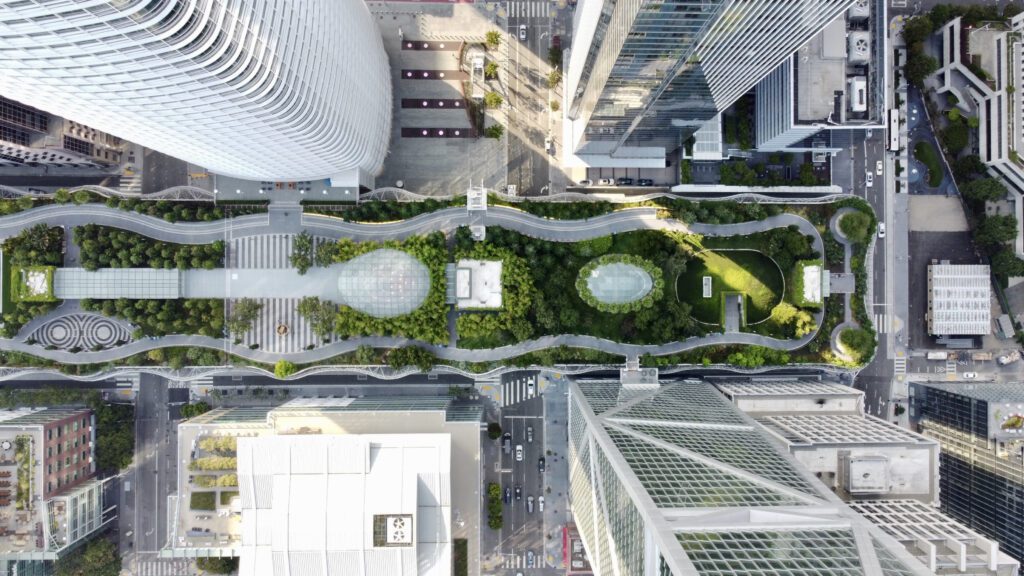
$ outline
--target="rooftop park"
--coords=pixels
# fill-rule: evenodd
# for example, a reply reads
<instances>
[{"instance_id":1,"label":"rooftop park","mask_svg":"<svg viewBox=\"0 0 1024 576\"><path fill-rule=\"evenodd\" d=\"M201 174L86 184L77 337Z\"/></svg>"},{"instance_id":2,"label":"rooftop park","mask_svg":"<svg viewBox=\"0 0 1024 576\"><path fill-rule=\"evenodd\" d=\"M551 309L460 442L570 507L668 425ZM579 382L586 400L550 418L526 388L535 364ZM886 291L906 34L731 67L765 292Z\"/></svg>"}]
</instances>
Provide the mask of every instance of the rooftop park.
<instances>
[{"instance_id":1,"label":"rooftop park","mask_svg":"<svg viewBox=\"0 0 1024 576\"><path fill-rule=\"evenodd\" d=\"M62 247L65 233L62 228L39 224L5 240L2 245L3 263L2 277L4 285L2 307L3 326L0 332L4 337L13 337L21 327L33 318L50 312L60 303L53 298L52 268L62 263Z\"/></svg>"}]
</instances>

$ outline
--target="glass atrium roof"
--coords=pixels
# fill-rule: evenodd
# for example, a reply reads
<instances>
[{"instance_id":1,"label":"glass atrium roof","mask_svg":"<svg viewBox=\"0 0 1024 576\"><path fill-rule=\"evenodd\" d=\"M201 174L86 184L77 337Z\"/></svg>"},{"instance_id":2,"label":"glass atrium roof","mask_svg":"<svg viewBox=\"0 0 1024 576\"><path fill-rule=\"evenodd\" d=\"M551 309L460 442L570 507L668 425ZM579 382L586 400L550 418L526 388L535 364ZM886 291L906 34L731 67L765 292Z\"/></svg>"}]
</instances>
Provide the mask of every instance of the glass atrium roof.
<instances>
[{"instance_id":1,"label":"glass atrium roof","mask_svg":"<svg viewBox=\"0 0 1024 576\"><path fill-rule=\"evenodd\" d=\"M358 311L377 317L388 318L410 313L421 305L429 293L431 281L429 269L415 257L403 251L391 249L378 249L345 262L338 275L339 302Z\"/></svg>"},{"instance_id":2,"label":"glass atrium roof","mask_svg":"<svg viewBox=\"0 0 1024 576\"><path fill-rule=\"evenodd\" d=\"M854 537L851 530L802 530L798 531L757 531L677 533L677 538L702 576L734 576L738 574L748 574L790 576L862 576L864 573Z\"/></svg>"},{"instance_id":3,"label":"glass atrium roof","mask_svg":"<svg viewBox=\"0 0 1024 576\"><path fill-rule=\"evenodd\" d=\"M625 263L615 262L597 266L586 279L587 287L596 299L604 303L615 304L632 302L641 299L653 288L653 280L648 272L637 266Z\"/></svg>"}]
</instances>

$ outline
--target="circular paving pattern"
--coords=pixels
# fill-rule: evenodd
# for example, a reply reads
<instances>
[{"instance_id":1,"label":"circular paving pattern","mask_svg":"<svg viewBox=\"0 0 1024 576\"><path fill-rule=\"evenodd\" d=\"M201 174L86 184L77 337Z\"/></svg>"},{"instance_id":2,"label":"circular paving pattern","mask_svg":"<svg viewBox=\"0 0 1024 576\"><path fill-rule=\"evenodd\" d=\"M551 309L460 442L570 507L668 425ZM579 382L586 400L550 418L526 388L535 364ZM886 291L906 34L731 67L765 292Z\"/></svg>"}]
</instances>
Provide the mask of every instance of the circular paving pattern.
<instances>
[{"instance_id":1,"label":"circular paving pattern","mask_svg":"<svg viewBox=\"0 0 1024 576\"><path fill-rule=\"evenodd\" d=\"M56 318L42 325L29 336L45 348L50 346L65 350L76 348L83 350L91 350L98 347L109 348L120 342L127 342L131 340L130 328L125 324L101 315L85 313L76 313Z\"/></svg>"}]
</instances>

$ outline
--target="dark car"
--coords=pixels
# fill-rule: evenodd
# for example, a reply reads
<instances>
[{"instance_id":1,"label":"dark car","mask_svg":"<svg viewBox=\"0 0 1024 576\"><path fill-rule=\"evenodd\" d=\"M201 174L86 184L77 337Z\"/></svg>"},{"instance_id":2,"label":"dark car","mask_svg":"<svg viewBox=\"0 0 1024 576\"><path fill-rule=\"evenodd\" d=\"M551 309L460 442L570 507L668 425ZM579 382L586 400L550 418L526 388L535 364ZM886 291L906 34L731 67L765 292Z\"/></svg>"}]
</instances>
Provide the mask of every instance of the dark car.
<instances>
[{"instance_id":1,"label":"dark car","mask_svg":"<svg viewBox=\"0 0 1024 576\"><path fill-rule=\"evenodd\" d=\"M506 454L510 454L512 445L511 442L511 433L505 433L502 439L503 449Z\"/></svg>"},{"instance_id":2,"label":"dark car","mask_svg":"<svg viewBox=\"0 0 1024 576\"><path fill-rule=\"evenodd\" d=\"M557 49L562 47L561 46L561 40L559 35L555 35L552 37L552 41L551 43L552 47Z\"/></svg>"},{"instance_id":3,"label":"dark car","mask_svg":"<svg viewBox=\"0 0 1024 576\"><path fill-rule=\"evenodd\" d=\"M633 185L634 181L632 178L625 177L621 177L617 179L617 186L629 186Z\"/></svg>"},{"instance_id":4,"label":"dark car","mask_svg":"<svg viewBox=\"0 0 1024 576\"><path fill-rule=\"evenodd\" d=\"M546 460L543 456L538 459L538 464L539 472L544 473L546 469Z\"/></svg>"},{"instance_id":5,"label":"dark car","mask_svg":"<svg viewBox=\"0 0 1024 576\"><path fill-rule=\"evenodd\" d=\"M512 500L511 488L506 487L505 489L504 496L504 500L506 504L511 504Z\"/></svg>"},{"instance_id":6,"label":"dark car","mask_svg":"<svg viewBox=\"0 0 1024 576\"><path fill-rule=\"evenodd\" d=\"M650 179L643 178L638 180L638 185L642 187L649 187L654 185L653 181L654 180Z\"/></svg>"},{"instance_id":7,"label":"dark car","mask_svg":"<svg viewBox=\"0 0 1024 576\"><path fill-rule=\"evenodd\" d=\"M517 501L522 499L522 492L521 487L517 485L515 488L515 498Z\"/></svg>"}]
</instances>

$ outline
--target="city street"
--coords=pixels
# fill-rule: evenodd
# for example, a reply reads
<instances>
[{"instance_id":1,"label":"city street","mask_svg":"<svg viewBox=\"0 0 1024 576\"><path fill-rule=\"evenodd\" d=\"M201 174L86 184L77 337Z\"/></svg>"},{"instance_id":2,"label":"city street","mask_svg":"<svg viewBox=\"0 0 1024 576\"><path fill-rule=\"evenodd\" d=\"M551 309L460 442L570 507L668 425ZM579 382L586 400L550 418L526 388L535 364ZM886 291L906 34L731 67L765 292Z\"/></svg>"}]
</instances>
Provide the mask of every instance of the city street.
<instances>
[{"instance_id":1,"label":"city street","mask_svg":"<svg viewBox=\"0 0 1024 576\"><path fill-rule=\"evenodd\" d=\"M510 0L507 4L507 35L509 60L507 64L508 108L508 185L515 186L518 195L539 195L547 192L550 165L553 158L545 149L545 138L552 136L552 122L549 103L556 91L548 89L547 78L551 68L547 61L548 52L554 33L553 26L557 13L557 5L543 0ZM526 26L526 40L520 40L520 26Z\"/></svg>"}]
</instances>

